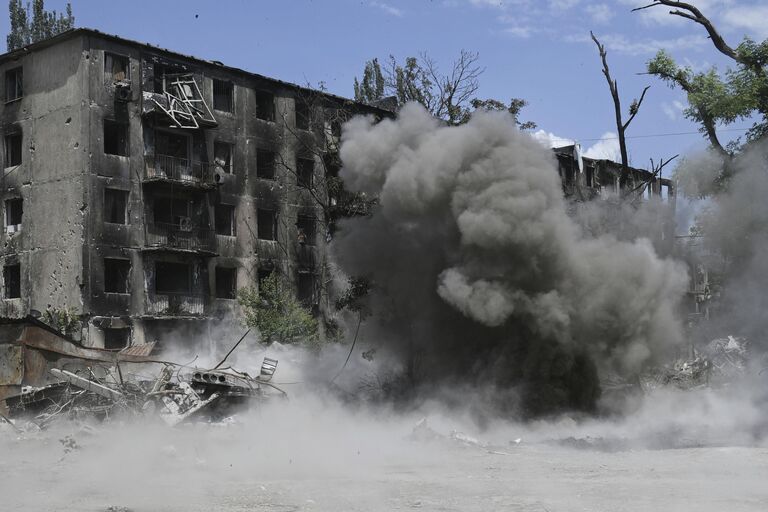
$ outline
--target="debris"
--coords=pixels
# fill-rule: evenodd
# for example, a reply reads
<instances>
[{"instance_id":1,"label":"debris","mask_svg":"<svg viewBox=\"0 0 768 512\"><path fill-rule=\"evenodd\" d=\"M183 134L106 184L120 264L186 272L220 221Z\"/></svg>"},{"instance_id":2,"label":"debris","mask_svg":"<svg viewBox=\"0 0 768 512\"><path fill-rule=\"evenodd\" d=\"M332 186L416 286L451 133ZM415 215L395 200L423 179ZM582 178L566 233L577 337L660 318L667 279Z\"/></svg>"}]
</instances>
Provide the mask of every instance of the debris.
<instances>
[{"instance_id":1,"label":"debris","mask_svg":"<svg viewBox=\"0 0 768 512\"><path fill-rule=\"evenodd\" d=\"M2 418L18 430L12 418L28 417L34 428L44 428L57 418L91 418L105 420L119 412L138 416L157 417L172 427L197 418L232 423L231 414L233 410L267 400L273 397L287 397L286 393L270 381L277 367L278 360L265 358L258 377L254 378L246 373L231 368L215 369L193 368L169 362L149 361L132 364L140 366L141 373L134 373L118 367L89 366L76 372L52 367L48 373L59 381L44 387L24 387L21 394L5 399L10 418ZM152 380L145 377L148 365L162 365ZM66 452L76 448L62 439Z\"/></svg>"}]
</instances>

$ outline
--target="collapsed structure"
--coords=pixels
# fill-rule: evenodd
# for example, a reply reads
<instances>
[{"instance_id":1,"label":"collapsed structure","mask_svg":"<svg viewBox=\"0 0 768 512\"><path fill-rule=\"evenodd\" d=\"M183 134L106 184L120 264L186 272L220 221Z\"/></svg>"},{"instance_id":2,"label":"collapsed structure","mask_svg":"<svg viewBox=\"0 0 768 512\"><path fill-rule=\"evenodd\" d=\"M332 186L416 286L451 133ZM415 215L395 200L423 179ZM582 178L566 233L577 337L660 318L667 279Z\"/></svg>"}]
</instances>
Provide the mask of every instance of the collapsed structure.
<instances>
[{"instance_id":1,"label":"collapsed structure","mask_svg":"<svg viewBox=\"0 0 768 512\"><path fill-rule=\"evenodd\" d=\"M278 360L265 357L257 376L224 365L226 357L213 368L201 368L160 359L153 352L156 343L137 345L116 351L87 347L29 316L24 319L4 321L0 326L0 419L15 426L14 419L28 420L37 428L44 428L58 418L106 420L114 416L131 416L158 417L171 427L188 420L201 418L219 420L241 408L276 397L283 398L287 396L285 392L270 382L277 368Z\"/></svg>"}]
</instances>

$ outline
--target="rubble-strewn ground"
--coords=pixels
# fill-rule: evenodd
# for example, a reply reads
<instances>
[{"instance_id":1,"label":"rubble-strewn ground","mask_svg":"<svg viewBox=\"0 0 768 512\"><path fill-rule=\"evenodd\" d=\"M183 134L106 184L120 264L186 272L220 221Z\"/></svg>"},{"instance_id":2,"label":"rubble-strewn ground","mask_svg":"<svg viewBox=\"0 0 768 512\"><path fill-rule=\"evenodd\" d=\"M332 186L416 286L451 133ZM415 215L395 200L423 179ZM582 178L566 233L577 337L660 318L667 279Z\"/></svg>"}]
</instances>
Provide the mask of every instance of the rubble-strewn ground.
<instances>
[{"instance_id":1,"label":"rubble-strewn ground","mask_svg":"<svg viewBox=\"0 0 768 512\"><path fill-rule=\"evenodd\" d=\"M232 511L349 510L372 511L404 510L659 511L768 511L768 444L762 434L755 434L758 410L749 405L734 407L709 396L679 395L685 403L677 404L667 398L656 400L630 420L578 423L568 420L520 426L500 422L483 431L473 431L471 425L433 412L416 428L419 416L403 416L367 411L350 412L324 402L300 400L272 405L222 424L194 424L175 428L119 422L87 428L66 421L43 432L14 434L7 425L0 427L0 487L1 510L112 511ZM658 424L646 423L651 416L658 416Z\"/></svg>"}]
</instances>

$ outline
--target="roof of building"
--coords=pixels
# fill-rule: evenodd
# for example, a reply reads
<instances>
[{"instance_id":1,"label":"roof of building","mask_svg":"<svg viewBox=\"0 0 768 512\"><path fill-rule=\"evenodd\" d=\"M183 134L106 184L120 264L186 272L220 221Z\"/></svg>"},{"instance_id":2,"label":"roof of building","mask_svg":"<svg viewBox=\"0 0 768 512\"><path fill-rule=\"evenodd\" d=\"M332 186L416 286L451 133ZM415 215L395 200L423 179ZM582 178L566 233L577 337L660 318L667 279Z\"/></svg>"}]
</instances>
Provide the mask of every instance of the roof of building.
<instances>
[{"instance_id":1,"label":"roof of building","mask_svg":"<svg viewBox=\"0 0 768 512\"><path fill-rule=\"evenodd\" d=\"M387 115L391 115L392 111L380 105L371 105L330 93L263 75L235 67L226 65L219 61L204 59L147 43L127 39L116 35L105 33L95 29L83 27L71 29L44 40L26 46L0 55L0 63L18 58L28 53L57 44L61 42L81 35L94 36L124 44L147 49L157 52L161 52L173 57L186 60L191 60L203 65L219 68L223 70L253 78L274 82L290 89L308 92L319 92L330 99L345 103L351 103Z\"/></svg>"}]
</instances>

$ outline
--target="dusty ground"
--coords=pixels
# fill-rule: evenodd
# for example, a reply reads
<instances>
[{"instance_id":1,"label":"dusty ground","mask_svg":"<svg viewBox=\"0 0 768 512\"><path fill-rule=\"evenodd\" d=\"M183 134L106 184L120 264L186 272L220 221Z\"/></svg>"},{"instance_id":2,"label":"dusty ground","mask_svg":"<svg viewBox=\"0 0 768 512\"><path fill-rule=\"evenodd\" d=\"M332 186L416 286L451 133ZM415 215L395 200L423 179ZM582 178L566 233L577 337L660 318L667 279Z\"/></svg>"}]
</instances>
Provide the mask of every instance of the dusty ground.
<instances>
[{"instance_id":1,"label":"dusty ground","mask_svg":"<svg viewBox=\"0 0 768 512\"><path fill-rule=\"evenodd\" d=\"M768 444L727 433L733 423L708 422L688 431L675 424L644 426L639 418L619 425L562 423L520 426L501 423L482 431L473 432L470 425L439 415L429 416L429 428L413 430L418 417L366 412L351 413L326 403L293 403L265 409L225 426L195 425L170 430L164 426L118 422L92 430L68 422L44 432L16 435L6 425L0 431L0 510L112 511L332 511L444 510L469 511L512 510L551 511L768 511ZM478 441L450 433L454 427L463 427ZM746 422L746 416L735 415L733 422ZM710 418L711 409L699 407ZM666 449L647 449L654 444Z\"/></svg>"}]
</instances>

